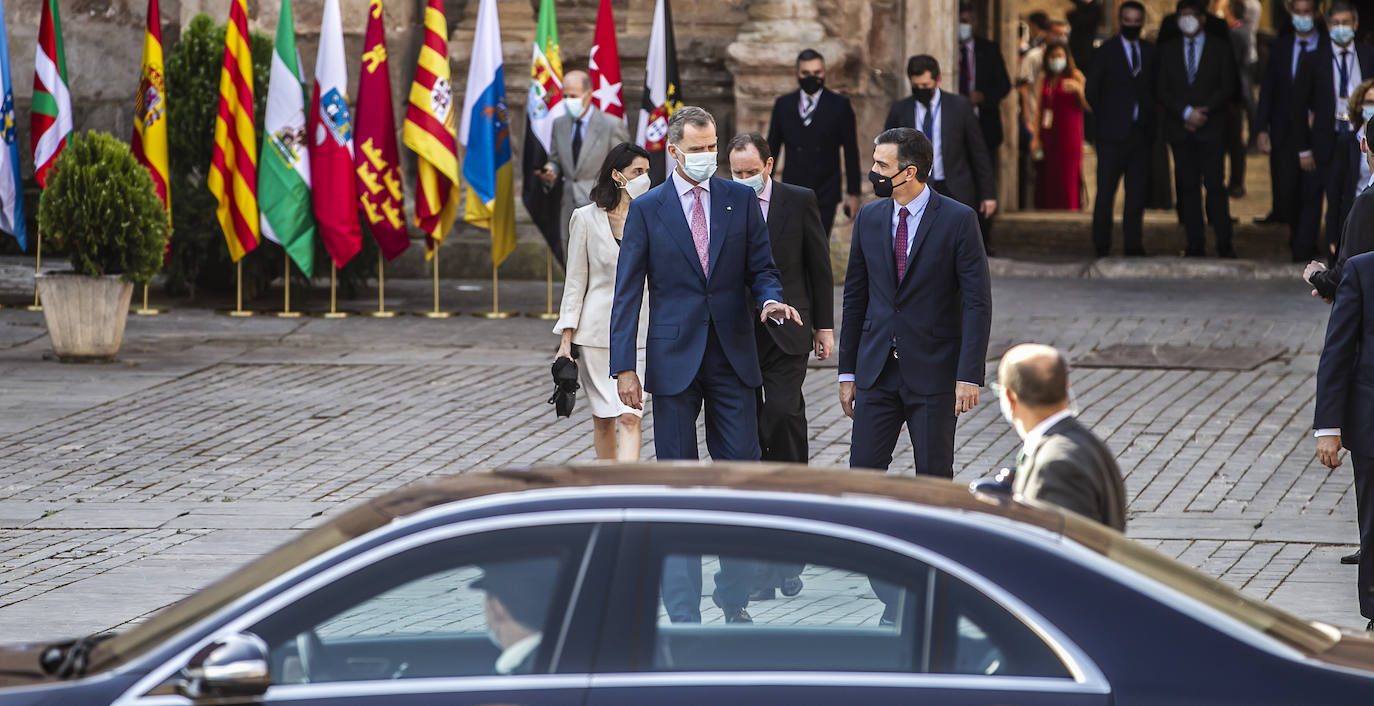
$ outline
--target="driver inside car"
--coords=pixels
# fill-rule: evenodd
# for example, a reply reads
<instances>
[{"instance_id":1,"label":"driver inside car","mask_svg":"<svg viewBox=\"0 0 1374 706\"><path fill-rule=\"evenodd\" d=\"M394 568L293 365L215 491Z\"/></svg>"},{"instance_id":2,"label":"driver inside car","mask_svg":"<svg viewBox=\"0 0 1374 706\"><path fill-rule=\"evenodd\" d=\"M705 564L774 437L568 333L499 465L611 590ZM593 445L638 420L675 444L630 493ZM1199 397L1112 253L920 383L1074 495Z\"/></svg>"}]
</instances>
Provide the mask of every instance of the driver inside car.
<instances>
[{"instance_id":1,"label":"driver inside car","mask_svg":"<svg viewBox=\"0 0 1374 706\"><path fill-rule=\"evenodd\" d=\"M483 567L483 575L472 582L469 587L485 592L484 612L490 639L502 651L495 663L495 673L500 674L525 674L533 672L550 601L549 588L556 576L558 560L546 558L500 562Z\"/></svg>"}]
</instances>

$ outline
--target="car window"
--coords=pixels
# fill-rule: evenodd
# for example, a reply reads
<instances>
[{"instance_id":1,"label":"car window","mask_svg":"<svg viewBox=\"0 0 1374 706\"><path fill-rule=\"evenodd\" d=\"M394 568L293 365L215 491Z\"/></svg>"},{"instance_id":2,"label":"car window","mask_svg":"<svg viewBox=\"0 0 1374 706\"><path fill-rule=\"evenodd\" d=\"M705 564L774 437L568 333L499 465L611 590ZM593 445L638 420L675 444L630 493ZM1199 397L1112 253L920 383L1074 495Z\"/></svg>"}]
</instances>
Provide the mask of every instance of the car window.
<instances>
[{"instance_id":1,"label":"car window","mask_svg":"<svg viewBox=\"0 0 1374 706\"><path fill-rule=\"evenodd\" d=\"M270 645L273 682L278 684L536 673L546 671L555 629L571 594L572 577L586 547L589 529L583 525L517 529L445 540L400 552L370 564L290 604L250 629Z\"/></svg>"},{"instance_id":2,"label":"car window","mask_svg":"<svg viewBox=\"0 0 1374 706\"><path fill-rule=\"evenodd\" d=\"M964 581L915 559L866 544L803 533L750 528L678 525L651 529L659 592L652 622L655 635L651 651L641 661L660 671L846 671L1064 677L1071 675L1051 648L1019 618Z\"/></svg>"}]
</instances>

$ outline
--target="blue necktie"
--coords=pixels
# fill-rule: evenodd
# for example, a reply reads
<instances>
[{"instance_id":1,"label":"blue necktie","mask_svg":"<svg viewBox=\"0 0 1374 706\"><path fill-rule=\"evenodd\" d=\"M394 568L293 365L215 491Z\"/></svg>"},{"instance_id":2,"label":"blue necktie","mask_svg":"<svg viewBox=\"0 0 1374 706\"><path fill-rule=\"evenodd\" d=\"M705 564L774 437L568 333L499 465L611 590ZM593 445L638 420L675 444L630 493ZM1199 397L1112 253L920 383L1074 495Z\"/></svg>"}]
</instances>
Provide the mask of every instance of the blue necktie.
<instances>
[{"instance_id":1,"label":"blue necktie","mask_svg":"<svg viewBox=\"0 0 1374 706\"><path fill-rule=\"evenodd\" d=\"M925 115L922 124L922 133L933 142L933 106L927 105L925 108Z\"/></svg>"},{"instance_id":2,"label":"blue necktie","mask_svg":"<svg viewBox=\"0 0 1374 706\"><path fill-rule=\"evenodd\" d=\"M1189 86L1192 85L1196 76L1197 67L1196 44L1196 39L1186 39L1186 67Z\"/></svg>"}]
</instances>

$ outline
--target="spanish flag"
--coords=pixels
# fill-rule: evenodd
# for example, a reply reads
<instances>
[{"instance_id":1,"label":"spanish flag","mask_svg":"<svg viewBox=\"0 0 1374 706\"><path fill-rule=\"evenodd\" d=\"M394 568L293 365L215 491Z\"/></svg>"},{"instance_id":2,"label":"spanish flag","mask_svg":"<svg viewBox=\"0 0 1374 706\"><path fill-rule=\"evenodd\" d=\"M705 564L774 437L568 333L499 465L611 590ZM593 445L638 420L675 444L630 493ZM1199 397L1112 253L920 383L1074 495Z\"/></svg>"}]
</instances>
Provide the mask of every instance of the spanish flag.
<instances>
[{"instance_id":1,"label":"spanish flag","mask_svg":"<svg viewBox=\"0 0 1374 706\"><path fill-rule=\"evenodd\" d=\"M220 96L214 134L214 149L207 185L218 201L217 215L225 235L232 260L236 262L258 245L260 221L257 200L257 166L252 63L246 15L245 0L231 0L229 21L226 30L226 43L219 88Z\"/></svg>"},{"instance_id":2,"label":"spanish flag","mask_svg":"<svg viewBox=\"0 0 1374 706\"><path fill-rule=\"evenodd\" d=\"M425 34L411 91L403 128L403 143L417 154L417 191L415 199L416 225L427 234L427 260L431 257L452 227L458 209L458 163L454 128L456 121L452 97L451 74L448 58L447 29L442 0L428 0L425 12Z\"/></svg>"},{"instance_id":3,"label":"spanish flag","mask_svg":"<svg viewBox=\"0 0 1374 706\"><path fill-rule=\"evenodd\" d=\"M141 75L136 101L132 153L149 171L159 197L166 209L169 204L168 186L169 162L167 142L167 108L163 67L163 57L158 0L149 0L143 48Z\"/></svg>"},{"instance_id":4,"label":"spanish flag","mask_svg":"<svg viewBox=\"0 0 1374 706\"><path fill-rule=\"evenodd\" d=\"M465 148L462 172L466 188L464 221L490 231L493 264L499 266L516 247L514 215L513 170L500 34L495 0L481 0L475 30L475 36L465 93L465 101L458 139Z\"/></svg>"}]
</instances>

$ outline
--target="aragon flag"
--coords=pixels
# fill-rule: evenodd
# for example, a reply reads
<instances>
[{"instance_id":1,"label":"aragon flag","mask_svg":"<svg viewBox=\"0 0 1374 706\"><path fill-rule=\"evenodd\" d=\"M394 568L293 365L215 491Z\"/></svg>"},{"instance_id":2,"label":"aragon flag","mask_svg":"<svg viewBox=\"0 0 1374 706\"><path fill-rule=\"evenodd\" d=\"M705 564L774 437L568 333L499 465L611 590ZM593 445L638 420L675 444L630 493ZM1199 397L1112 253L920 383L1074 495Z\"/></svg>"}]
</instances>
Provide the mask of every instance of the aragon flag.
<instances>
[{"instance_id":1,"label":"aragon flag","mask_svg":"<svg viewBox=\"0 0 1374 706\"><path fill-rule=\"evenodd\" d=\"M668 117L682 105L682 100L670 5L668 0L657 0L652 27L649 49L646 61L646 76L636 142L650 152L651 178L654 184L661 183L676 165L666 152Z\"/></svg>"},{"instance_id":2,"label":"aragon flag","mask_svg":"<svg viewBox=\"0 0 1374 706\"><path fill-rule=\"evenodd\" d=\"M410 241L406 230L403 193L388 66L382 0L371 0L364 42L358 92L354 164L359 204L367 224L383 255L388 261L393 260L407 248Z\"/></svg>"},{"instance_id":3,"label":"aragon flag","mask_svg":"<svg viewBox=\"0 0 1374 706\"><path fill-rule=\"evenodd\" d=\"M361 249L362 236L356 209L341 206L357 203L353 161L353 125L347 97L347 78L341 20L338 0L326 0L321 23L319 46L315 66L315 78L307 125L314 210L324 244L336 267L343 268Z\"/></svg>"},{"instance_id":4,"label":"aragon flag","mask_svg":"<svg viewBox=\"0 0 1374 706\"><path fill-rule=\"evenodd\" d=\"M36 46L35 69L31 113L32 148L35 176L40 186L46 187L48 174L65 145L67 137L73 130L73 118L62 37L58 0L43 0L38 41Z\"/></svg>"},{"instance_id":5,"label":"aragon flag","mask_svg":"<svg viewBox=\"0 0 1374 706\"><path fill-rule=\"evenodd\" d=\"M427 0L425 15L425 33L411 90L403 130L404 143L417 154L417 184L415 200L415 224L426 233L426 259L431 258L453 225L458 209L458 164L454 130L456 112L452 100L451 73L448 60L447 28L442 0Z\"/></svg>"},{"instance_id":6,"label":"aragon flag","mask_svg":"<svg viewBox=\"0 0 1374 706\"><path fill-rule=\"evenodd\" d=\"M489 230L491 236L492 262L498 267L516 246L512 165L500 32L495 0L482 0L479 7L458 141L466 147L462 171L466 189L464 218L466 222Z\"/></svg>"},{"instance_id":7,"label":"aragon flag","mask_svg":"<svg viewBox=\"0 0 1374 706\"><path fill-rule=\"evenodd\" d=\"M565 260L560 223L563 182L559 179L550 187L535 173L547 163L553 121L561 112L562 98L561 85L563 73L553 0L541 0L531 67L531 80L526 113L526 127L522 157L522 203L543 236L551 252L561 265Z\"/></svg>"},{"instance_id":8,"label":"aragon flag","mask_svg":"<svg viewBox=\"0 0 1374 706\"><path fill-rule=\"evenodd\" d=\"M293 12L290 0L282 0L270 72L259 179L262 234L271 241L278 243L307 278L313 275L316 227L311 205L311 184L310 161L307 145L305 102L299 55L295 42Z\"/></svg>"},{"instance_id":9,"label":"aragon flag","mask_svg":"<svg viewBox=\"0 0 1374 706\"><path fill-rule=\"evenodd\" d=\"M207 186L218 200L217 216L225 236L231 258L236 263L248 252L256 248L259 241L259 214L257 200L257 165L252 64L245 0L231 0L229 21L226 28L224 58L219 83L219 101L214 133L214 146Z\"/></svg>"},{"instance_id":10,"label":"aragon flag","mask_svg":"<svg viewBox=\"0 0 1374 706\"><path fill-rule=\"evenodd\" d=\"M26 223L22 192L22 182L15 119L13 90L3 5L0 1L0 94L0 137L4 144L0 146L0 229L14 236L22 251L27 249Z\"/></svg>"},{"instance_id":11,"label":"aragon flag","mask_svg":"<svg viewBox=\"0 0 1374 706\"><path fill-rule=\"evenodd\" d=\"M589 60L589 74L593 88L592 99L603 113L617 117L625 121L625 107L616 33L611 0L601 0L598 12L593 44Z\"/></svg>"},{"instance_id":12,"label":"aragon flag","mask_svg":"<svg viewBox=\"0 0 1374 706\"><path fill-rule=\"evenodd\" d=\"M141 75L135 107L134 129L131 146L133 154L148 170L165 209L169 207L168 179L169 163L167 140L167 108L163 67L163 57L158 0L149 0L144 39Z\"/></svg>"}]
</instances>

